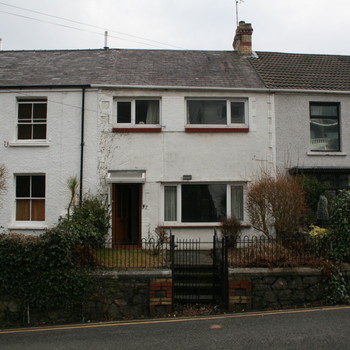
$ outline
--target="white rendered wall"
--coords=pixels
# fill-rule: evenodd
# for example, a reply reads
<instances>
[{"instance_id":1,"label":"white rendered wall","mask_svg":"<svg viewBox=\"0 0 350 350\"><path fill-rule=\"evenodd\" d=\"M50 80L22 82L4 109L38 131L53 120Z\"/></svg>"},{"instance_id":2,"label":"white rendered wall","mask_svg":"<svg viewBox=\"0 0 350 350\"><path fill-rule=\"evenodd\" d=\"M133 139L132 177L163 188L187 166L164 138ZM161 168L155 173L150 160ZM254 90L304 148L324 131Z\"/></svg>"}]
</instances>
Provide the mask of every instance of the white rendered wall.
<instances>
[{"instance_id":1,"label":"white rendered wall","mask_svg":"<svg viewBox=\"0 0 350 350\"><path fill-rule=\"evenodd\" d=\"M350 140L348 136L350 131L350 100L349 95L339 94L276 94L275 98L276 118L276 147L277 165L280 169L291 168L297 166L305 166L309 167L322 166L334 166L339 167L350 166ZM340 103L340 152L310 152L310 102L335 102Z\"/></svg>"},{"instance_id":2,"label":"white rendered wall","mask_svg":"<svg viewBox=\"0 0 350 350\"><path fill-rule=\"evenodd\" d=\"M1 123L0 134L1 145L0 150L0 163L5 165L8 173L7 182L7 192L1 197L0 218L0 224L11 231L23 233L42 233L45 228L55 226L60 215L65 215L70 196L67 186L67 179L72 176L80 176L80 148L82 91L78 89L74 91L70 90L44 90L40 91L24 90L7 92L1 91L0 96L0 119ZM15 174L46 174L46 213L44 222L23 222L15 220ZM20 146L16 140L17 126L17 98L36 98L38 97L47 98L47 141L45 146L32 146L28 145ZM88 132L87 136L96 138L93 131L97 129L96 117L97 111L96 92L87 92L85 112L86 128ZM96 160L87 161L86 172L91 172L93 167L96 174ZM85 151L91 151L91 146L87 143ZM94 178L90 175L91 181L96 182Z\"/></svg>"},{"instance_id":3,"label":"white rendered wall","mask_svg":"<svg viewBox=\"0 0 350 350\"><path fill-rule=\"evenodd\" d=\"M143 186L142 233L143 238L152 233L157 225L164 225L163 214L163 185L167 183L183 183L182 175L192 175L191 183L202 183L221 182L225 183L240 182L249 182L259 169L274 166L275 160L274 110L272 97L267 94L259 93L249 93L201 91L195 91L135 90L131 89L121 90L103 90L99 92L100 122L99 160L100 186L106 192L111 191L105 180L109 170L146 170L146 182ZM249 132L227 133L220 132L194 133L185 132L186 118L186 97L207 98L249 98ZM113 119L113 98L124 97L132 98L161 97L161 119L162 131L158 133L125 133L111 132L112 128L117 126ZM215 224L191 229L191 225L178 223L176 231L177 237L211 239Z\"/></svg>"}]
</instances>

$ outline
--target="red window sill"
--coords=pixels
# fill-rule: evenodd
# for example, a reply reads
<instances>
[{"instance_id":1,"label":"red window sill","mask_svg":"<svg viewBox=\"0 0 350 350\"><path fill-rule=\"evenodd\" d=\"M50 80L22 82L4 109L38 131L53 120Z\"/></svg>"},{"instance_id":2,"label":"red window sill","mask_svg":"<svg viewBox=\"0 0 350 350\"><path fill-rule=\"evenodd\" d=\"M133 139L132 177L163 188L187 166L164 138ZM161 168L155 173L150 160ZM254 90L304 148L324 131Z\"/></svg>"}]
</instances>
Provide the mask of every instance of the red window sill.
<instances>
[{"instance_id":1,"label":"red window sill","mask_svg":"<svg viewBox=\"0 0 350 350\"><path fill-rule=\"evenodd\" d=\"M186 127L185 130L185 132L192 132L199 133L197 132L206 133L214 133L212 132L219 133L245 133L249 132L249 128L209 128L191 127Z\"/></svg>"},{"instance_id":2,"label":"red window sill","mask_svg":"<svg viewBox=\"0 0 350 350\"><path fill-rule=\"evenodd\" d=\"M138 127L136 128L114 128L113 127L112 132L127 133L157 133L162 131L161 127L157 127L147 128Z\"/></svg>"}]
</instances>

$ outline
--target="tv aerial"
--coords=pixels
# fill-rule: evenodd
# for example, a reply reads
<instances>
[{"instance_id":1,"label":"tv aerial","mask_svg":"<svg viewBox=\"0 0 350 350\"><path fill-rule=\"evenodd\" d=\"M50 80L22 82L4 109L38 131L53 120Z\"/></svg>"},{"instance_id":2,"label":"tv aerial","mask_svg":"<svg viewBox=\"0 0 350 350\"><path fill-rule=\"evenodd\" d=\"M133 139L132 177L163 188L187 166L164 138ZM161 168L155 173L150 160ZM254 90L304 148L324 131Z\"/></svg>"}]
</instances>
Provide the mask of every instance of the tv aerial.
<instances>
[{"instance_id":1,"label":"tv aerial","mask_svg":"<svg viewBox=\"0 0 350 350\"><path fill-rule=\"evenodd\" d=\"M236 6L236 24L238 28L239 21L238 10L239 6L238 5L245 2L243 1L245 0L235 0Z\"/></svg>"}]
</instances>

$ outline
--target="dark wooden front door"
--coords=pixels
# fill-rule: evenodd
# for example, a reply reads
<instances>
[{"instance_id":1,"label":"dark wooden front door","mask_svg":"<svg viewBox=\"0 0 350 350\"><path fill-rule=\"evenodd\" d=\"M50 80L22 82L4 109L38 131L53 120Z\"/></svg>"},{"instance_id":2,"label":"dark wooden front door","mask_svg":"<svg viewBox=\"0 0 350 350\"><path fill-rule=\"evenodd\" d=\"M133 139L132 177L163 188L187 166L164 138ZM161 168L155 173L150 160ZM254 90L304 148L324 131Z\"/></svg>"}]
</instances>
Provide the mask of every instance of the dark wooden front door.
<instances>
[{"instance_id":1,"label":"dark wooden front door","mask_svg":"<svg viewBox=\"0 0 350 350\"><path fill-rule=\"evenodd\" d=\"M112 195L113 202L112 211L113 218L112 221L113 243L124 243L137 244L140 239L141 206L141 184L113 184Z\"/></svg>"}]
</instances>

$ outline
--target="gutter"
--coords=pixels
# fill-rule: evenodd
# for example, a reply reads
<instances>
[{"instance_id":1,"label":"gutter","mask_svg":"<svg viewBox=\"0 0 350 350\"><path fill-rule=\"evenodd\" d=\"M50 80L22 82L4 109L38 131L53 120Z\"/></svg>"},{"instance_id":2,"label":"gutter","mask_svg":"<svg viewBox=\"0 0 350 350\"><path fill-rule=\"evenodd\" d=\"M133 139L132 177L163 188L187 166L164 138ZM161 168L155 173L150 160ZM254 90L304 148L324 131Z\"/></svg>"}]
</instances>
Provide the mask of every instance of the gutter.
<instances>
[{"instance_id":1,"label":"gutter","mask_svg":"<svg viewBox=\"0 0 350 350\"><path fill-rule=\"evenodd\" d=\"M193 90L204 91L209 91L246 92L269 93L297 93L320 94L336 94L349 95L350 91L326 90L290 89L282 89L260 88L236 88L214 87L207 87L185 86L169 86L137 85L124 85L102 84L91 84L90 86L91 88L108 89L138 89L161 90L188 90L195 91Z\"/></svg>"},{"instance_id":2,"label":"gutter","mask_svg":"<svg viewBox=\"0 0 350 350\"><path fill-rule=\"evenodd\" d=\"M29 86L23 85L1 86L0 85L0 90L13 90L32 89L75 89L88 88L91 86L89 85L54 85L50 84L52 85L27 85Z\"/></svg>"}]
</instances>

